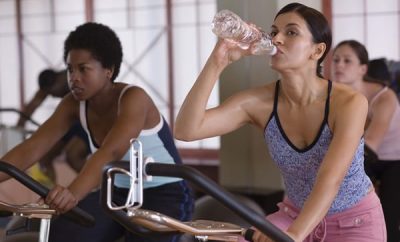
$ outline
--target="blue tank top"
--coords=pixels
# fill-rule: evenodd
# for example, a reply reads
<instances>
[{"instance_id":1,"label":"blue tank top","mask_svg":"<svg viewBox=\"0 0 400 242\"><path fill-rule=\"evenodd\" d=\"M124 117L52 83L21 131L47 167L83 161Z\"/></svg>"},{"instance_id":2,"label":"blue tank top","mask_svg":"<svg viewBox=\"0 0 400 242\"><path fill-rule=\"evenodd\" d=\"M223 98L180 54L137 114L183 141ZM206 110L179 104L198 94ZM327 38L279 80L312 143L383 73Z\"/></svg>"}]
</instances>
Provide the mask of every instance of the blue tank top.
<instances>
[{"instance_id":1,"label":"blue tank top","mask_svg":"<svg viewBox=\"0 0 400 242\"><path fill-rule=\"evenodd\" d=\"M302 208L313 187L319 167L327 151L332 139L333 135L328 125L329 104L330 94L332 87L331 80L328 84L328 94L325 106L325 115L316 138L311 144L303 149L300 149L293 145L284 132L279 119L277 111L278 106L279 80L275 88L274 105L272 113L264 131L264 136L272 159L281 171L283 178L287 196L299 210ZM371 182L364 170L364 140L362 137L358 146L348 171L330 208L327 214L332 214L340 212L351 207L360 201L368 192L371 186Z\"/></svg>"},{"instance_id":2,"label":"blue tank top","mask_svg":"<svg viewBox=\"0 0 400 242\"><path fill-rule=\"evenodd\" d=\"M146 130L142 130L137 139L142 142L143 154L144 157L152 157L156 163L177 164L182 164L182 162L174 142L169 126L162 116L160 114L160 122L155 127ZM88 135L91 151L93 154L99 147L99 145L95 143L90 132L87 121L87 101L80 101L80 119L82 126ZM182 180L181 178L173 178L169 177L153 176L151 181L143 181L143 187L146 188L154 187ZM130 187L130 179L127 175L117 174L115 177L115 184L117 187L128 188ZM121 98L125 92L132 85L127 85L121 92L119 99L118 106ZM121 160L126 161L130 161L130 154L128 149L128 151Z\"/></svg>"}]
</instances>

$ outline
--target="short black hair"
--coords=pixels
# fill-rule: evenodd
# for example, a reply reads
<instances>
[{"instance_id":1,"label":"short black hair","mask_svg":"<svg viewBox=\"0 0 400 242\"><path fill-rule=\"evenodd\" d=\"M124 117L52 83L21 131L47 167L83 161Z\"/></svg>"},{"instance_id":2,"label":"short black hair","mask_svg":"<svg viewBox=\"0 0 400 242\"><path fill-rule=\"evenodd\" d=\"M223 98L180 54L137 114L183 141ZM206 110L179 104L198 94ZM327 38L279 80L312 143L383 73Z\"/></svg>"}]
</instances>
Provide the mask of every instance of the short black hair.
<instances>
[{"instance_id":1,"label":"short black hair","mask_svg":"<svg viewBox=\"0 0 400 242\"><path fill-rule=\"evenodd\" d=\"M46 69L42 71L41 71L38 77L38 80L39 88L43 90L48 90L54 85L56 78L56 71L55 71L51 69Z\"/></svg>"},{"instance_id":2,"label":"short black hair","mask_svg":"<svg viewBox=\"0 0 400 242\"><path fill-rule=\"evenodd\" d=\"M378 59L374 59L369 61L367 75L372 78L384 81L390 81L391 79L391 77L389 69L384 58L380 58Z\"/></svg>"},{"instance_id":3,"label":"short black hair","mask_svg":"<svg viewBox=\"0 0 400 242\"><path fill-rule=\"evenodd\" d=\"M70 32L64 44L64 61L66 61L69 52L73 49L81 49L88 50L93 56L96 59L101 63L104 68L113 68L113 76L111 77L111 81L115 80L119 73L123 55L121 42L115 32L109 27L105 25L98 23L93 22L89 22L78 26L75 30Z\"/></svg>"}]
</instances>

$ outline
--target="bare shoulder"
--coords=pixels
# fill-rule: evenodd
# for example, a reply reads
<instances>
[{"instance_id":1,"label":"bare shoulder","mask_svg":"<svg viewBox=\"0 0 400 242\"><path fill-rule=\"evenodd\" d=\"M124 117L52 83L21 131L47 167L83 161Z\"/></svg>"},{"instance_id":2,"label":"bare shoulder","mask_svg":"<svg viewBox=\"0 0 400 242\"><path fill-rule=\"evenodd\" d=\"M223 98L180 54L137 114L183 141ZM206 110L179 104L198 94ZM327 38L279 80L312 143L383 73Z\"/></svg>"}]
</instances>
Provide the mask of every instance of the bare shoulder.
<instances>
[{"instance_id":1,"label":"bare shoulder","mask_svg":"<svg viewBox=\"0 0 400 242\"><path fill-rule=\"evenodd\" d=\"M331 97L331 101L332 105L348 105L352 106L354 105L359 106L357 105L363 106L367 106L368 102L364 95L363 95L359 92L354 90L350 87L346 85L339 83L333 83L333 85Z\"/></svg>"},{"instance_id":2,"label":"bare shoulder","mask_svg":"<svg viewBox=\"0 0 400 242\"><path fill-rule=\"evenodd\" d=\"M51 116L53 119L58 120L57 122L59 123L63 121L70 120L79 120L79 113L80 101L76 100L71 93L69 93L62 98L60 103L57 105L56 109Z\"/></svg>"},{"instance_id":3,"label":"bare shoulder","mask_svg":"<svg viewBox=\"0 0 400 242\"><path fill-rule=\"evenodd\" d=\"M233 95L232 96L232 97L237 99L241 99L252 102L266 102L273 101L276 83L277 82L272 82L261 86L253 87L250 88L239 92Z\"/></svg>"},{"instance_id":4,"label":"bare shoulder","mask_svg":"<svg viewBox=\"0 0 400 242\"><path fill-rule=\"evenodd\" d=\"M121 102L151 102L151 99L148 93L141 87L134 85L122 84L118 84L118 87L120 91L120 95L122 94L121 92L125 89L123 94L121 97Z\"/></svg>"},{"instance_id":5,"label":"bare shoulder","mask_svg":"<svg viewBox=\"0 0 400 242\"><path fill-rule=\"evenodd\" d=\"M131 85L123 83L118 83L118 88L122 91L124 88L125 90L125 91L124 95L128 93L140 94L144 94L147 95L147 93L142 87L135 85Z\"/></svg>"},{"instance_id":6,"label":"bare shoulder","mask_svg":"<svg viewBox=\"0 0 400 242\"><path fill-rule=\"evenodd\" d=\"M76 100L71 93L69 93L63 97L58 107L64 110L69 110L73 112L78 112L79 108L80 101Z\"/></svg>"},{"instance_id":7,"label":"bare shoulder","mask_svg":"<svg viewBox=\"0 0 400 242\"><path fill-rule=\"evenodd\" d=\"M379 96L375 102L375 104L379 105L380 106L394 105L395 106L398 102L398 98L395 92L390 88L389 88Z\"/></svg>"},{"instance_id":8,"label":"bare shoulder","mask_svg":"<svg viewBox=\"0 0 400 242\"><path fill-rule=\"evenodd\" d=\"M250 118L251 122L260 127L263 128L273 109L273 106L275 90L276 82L272 82L265 85L250 88L239 92L233 95L224 102L221 106L228 105L236 107L240 107Z\"/></svg>"},{"instance_id":9,"label":"bare shoulder","mask_svg":"<svg viewBox=\"0 0 400 242\"><path fill-rule=\"evenodd\" d=\"M145 129L155 127L153 126L159 122L160 114L158 109L154 102L148 93L141 87L134 85L129 86L129 87L125 84L121 84L120 88L121 92L125 89L120 101L120 109L124 116L131 116L131 117L139 115L145 117L145 122L144 127Z\"/></svg>"},{"instance_id":10,"label":"bare shoulder","mask_svg":"<svg viewBox=\"0 0 400 242\"><path fill-rule=\"evenodd\" d=\"M347 122L351 120L364 120L367 114L368 110L368 101L364 95L354 90L350 87L343 84L337 83L333 83L332 94L331 93L330 105L331 108L330 113L330 119L332 120L334 125L339 120Z\"/></svg>"}]
</instances>

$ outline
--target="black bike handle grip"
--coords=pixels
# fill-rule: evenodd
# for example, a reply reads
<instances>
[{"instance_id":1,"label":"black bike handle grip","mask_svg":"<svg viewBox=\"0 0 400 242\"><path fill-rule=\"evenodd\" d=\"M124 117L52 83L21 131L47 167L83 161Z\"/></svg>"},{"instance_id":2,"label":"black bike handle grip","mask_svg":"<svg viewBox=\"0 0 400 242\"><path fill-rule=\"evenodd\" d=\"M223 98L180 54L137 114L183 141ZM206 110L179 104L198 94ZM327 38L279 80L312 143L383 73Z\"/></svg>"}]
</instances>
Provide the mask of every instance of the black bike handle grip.
<instances>
[{"instance_id":1,"label":"black bike handle grip","mask_svg":"<svg viewBox=\"0 0 400 242\"><path fill-rule=\"evenodd\" d=\"M255 230L250 228L246 230L243 237L246 238L244 239L250 242L253 242L253 236L255 232Z\"/></svg>"},{"instance_id":2,"label":"black bike handle grip","mask_svg":"<svg viewBox=\"0 0 400 242\"><path fill-rule=\"evenodd\" d=\"M49 191L49 189L38 182L25 173L14 166L6 162L0 160L0 172L3 172L9 175L28 188L37 194L42 197L46 197ZM91 227L95 225L95 220L93 216L84 211L78 207L75 207L66 213L62 215L79 224L86 227Z\"/></svg>"}]
</instances>

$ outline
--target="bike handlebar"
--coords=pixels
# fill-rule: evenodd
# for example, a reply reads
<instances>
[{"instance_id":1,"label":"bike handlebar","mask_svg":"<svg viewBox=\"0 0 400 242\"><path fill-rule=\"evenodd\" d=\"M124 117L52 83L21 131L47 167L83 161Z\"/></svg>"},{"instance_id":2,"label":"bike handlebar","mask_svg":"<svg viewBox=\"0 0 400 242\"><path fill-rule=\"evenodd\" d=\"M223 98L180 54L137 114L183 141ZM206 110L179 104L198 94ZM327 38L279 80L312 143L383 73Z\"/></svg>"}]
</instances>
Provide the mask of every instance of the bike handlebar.
<instances>
[{"instance_id":1,"label":"bike handlebar","mask_svg":"<svg viewBox=\"0 0 400 242\"><path fill-rule=\"evenodd\" d=\"M44 186L19 169L8 163L0 160L0 171L6 173L37 194L42 197L45 198L49 192L49 189ZM86 227L90 227L94 226L95 222L94 217L89 214L78 207L74 207L68 212L61 215L67 218L76 223Z\"/></svg>"},{"instance_id":2,"label":"bike handlebar","mask_svg":"<svg viewBox=\"0 0 400 242\"><path fill-rule=\"evenodd\" d=\"M144 168L144 170L147 175L168 177L176 177L184 179L194 184L208 194L223 204L263 233L267 235L272 239L279 242L293 242L293 240L286 234L274 225L268 221L261 215L257 213L250 208L242 204L230 193L195 169L184 165L153 163L148 163ZM102 204L103 208L107 211L124 226L128 228L132 225L129 219L123 211L109 211L106 204L107 172L111 167L118 167L129 170L129 162L117 161L110 163L104 167L101 194Z\"/></svg>"},{"instance_id":3,"label":"bike handlebar","mask_svg":"<svg viewBox=\"0 0 400 242\"><path fill-rule=\"evenodd\" d=\"M29 116L25 114L19 110L14 108L0 108L0 112L14 112L18 114L24 119L29 121L33 124L39 127L41 125L36 121L34 120Z\"/></svg>"}]
</instances>

